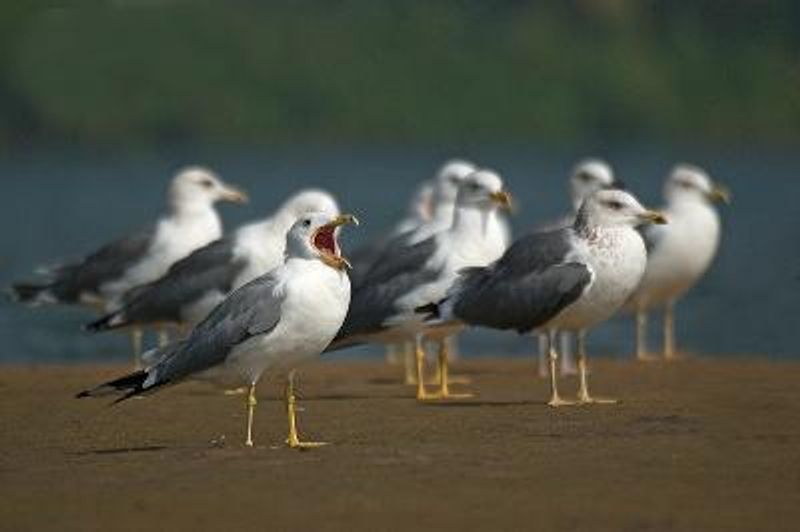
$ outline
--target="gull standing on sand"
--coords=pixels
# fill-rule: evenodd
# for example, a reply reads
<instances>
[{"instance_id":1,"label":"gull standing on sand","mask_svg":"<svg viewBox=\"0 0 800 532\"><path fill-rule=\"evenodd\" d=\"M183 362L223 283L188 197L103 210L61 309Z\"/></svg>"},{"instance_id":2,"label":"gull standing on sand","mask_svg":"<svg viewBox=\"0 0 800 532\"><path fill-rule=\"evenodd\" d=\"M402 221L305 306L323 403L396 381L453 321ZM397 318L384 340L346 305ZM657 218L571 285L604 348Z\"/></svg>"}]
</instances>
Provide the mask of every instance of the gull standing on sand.
<instances>
[{"instance_id":1,"label":"gull standing on sand","mask_svg":"<svg viewBox=\"0 0 800 532\"><path fill-rule=\"evenodd\" d=\"M428 320L432 326L447 326L453 323L484 326L504 330L515 330L520 333L546 332L550 365L551 398L548 404L555 407L574 403L562 399L558 394L556 369L557 353L554 344L558 330L578 333L579 368L581 377L578 399L581 404L612 402L593 398L589 393L586 366L585 334L588 329L608 319L621 307L636 288L644 273L647 260L645 245L635 227L647 223L666 223L662 215L645 209L632 195L620 190L601 190L589 197L580 208L572 227L530 234L516 241L501 258L490 266L466 269L445 300L439 304L417 309L422 313L432 313Z\"/></svg>"},{"instance_id":2,"label":"gull standing on sand","mask_svg":"<svg viewBox=\"0 0 800 532\"><path fill-rule=\"evenodd\" d=\"M498 228L498 207L508 208L511 201L499 175L489 170L477 170L462 180L458 188L454 217L450 227L416 244L387 249L386 256L370 270L369 275L354 292L351 306L344 324L330 350L368 342L389 343L414 342L417 379L417 398L421 400L451 397L448 389L446 344L442 340L458 331L459 327L452 328L429 335L423 322L413 309L442 299L462 268L489 264L503 254L505 247L502 230ZM423 375L424 354L422 344L425 339L440 341L439 360L441 367L440 393L432 395L426 392Z\"/></svg>"},{"instance_id":3,"label":"gull standing on sand","mask_svg":"<svg viewBox=\"0 0 800 532\"><path fill-rule=\"evenodd\" d=\"M252 430L254 409L256 405L256 387L263 373L287 375L285 401L289 427L286 444L293 448L315 447L322 444L301 441L297 430L294 385L294 372L299 365L318 356L332 340L344 321L350 300L350 281L344 269L349 265L341 254L338 242L338 228L347 223L357 223L353 216L312 213L298 219L287 234L285 262L267 274L258 278L235 291L192 331L187 339L160 349L154 365L81 393L77 397L93 397L116 393L123 394L117 402L192 378L210 379L226 385L248 385L246 446L253 446Z\"/></svg>"},{"instance_id":4,"label":"gull standing on sand","mask_svg":"<svg viewBox=\"0 0 800 532\"><path fill-rule=\"evenodd\" d=\"M129 327L170 326L182 329L193 326L201 321L234 290L280 265L284 259L287 232L298 218L308 213L321 213L334 216L340 213L337 204L332 195L320 190L304 190L292 196L270 218L246 225L202 248L174 264L164 276L154 282L136 288L125 296L126 302L119 308L87 326L87 331L98 332Z\"/></svg>"},{"instance_id":5,"label":"gull standing on sand","mask_svg":"<svg viewBox=\"0 0 800 532\"><path fill-rule=\"evenodd\" d=\"M611 166L601 159L591 158L579 162L574 168L569 180L569 187L572 211L554 221L537 226L534 230L541 231L565 228L573 225L577 214L585 199L598 190L607 189L625 189L624 184L616 178ZM578 375L578 369L573 356L571 339L572 335L566 331L559 334L560 344L559 354L561 361L560 369L561 375ZM539 375L546 378L549 373L547 338L546 334L539 334Z\"/></svg>"},{"instance_id":6,"label":"gull standing on sand","mask_svg":"<svg viewBox=\"0 0 800 532\"><path fill-rule=\"evenodd\" d=\"M56 267L51 270L51 278L43 283L18 283L13 286L14 294L19 301L33 305L48 304L80 304L102 309L107 312L121 304L123 295L135 287L155 280L165 274L172 264L199 248L219 238L222 234L222 222L214 206L217 201L245 202L247 198L243 192L223 182L211 171L198 167L189 167L179 172L173 179L168 191L168 212L152 226L106 245L80 262ZM141 348L141 330L132 330L132 342L137 364Z\"/></svg>"},{"instance_id":7,"label":"gull standing on sand","mask_svg":"<svg viewBox=\"0 0 800 532\"><path fill-rule=\"evenodd\" d=\"M648 360L646 336L647 332L647 312L653 309L664 309L664 357L669 360L675 357L674 308L676 303L705 273L716 255L720 238L720 218L713 204L730 200L728 191L720 185L714 183L702 169L690 165L682 164L675 167L666 182L664 192L667 203L664 211L670 222L669 226L648 228L642 232L649 251L648 265L643 280L627 306L636 313L636 353L639 360Z\"/></svg>"}]
</instances>

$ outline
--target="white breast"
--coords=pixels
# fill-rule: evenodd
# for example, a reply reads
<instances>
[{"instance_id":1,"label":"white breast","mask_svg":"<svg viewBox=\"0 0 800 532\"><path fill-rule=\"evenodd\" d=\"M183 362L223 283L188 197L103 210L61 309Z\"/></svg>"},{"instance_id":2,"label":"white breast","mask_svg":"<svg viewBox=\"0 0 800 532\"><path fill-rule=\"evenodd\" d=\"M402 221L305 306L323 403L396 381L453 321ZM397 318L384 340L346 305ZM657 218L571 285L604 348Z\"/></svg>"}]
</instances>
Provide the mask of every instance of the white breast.
<instances>
[{"instance_id":1,"label":"white breast","mask_svg":"<svg viewBox=\"0 0 800 532\"><path fill-rule=\"evenodd\" d=\"M639 284L645 271L647 258L646 251L643 241L637 232L627 227L608 229L599 229L595 237L580 243L576 255L582 258L592 271L593 279L589 287L581 297L546 326L567 330L587 329L612 317L628 299Z\"/></svg>"},{"instance_id":2,"label":"white breast","mask_svg":"<svg viewBox=\"0 0 800 532\"><path fill-rule=\"evenodd\" d=\"M329 345L343 324L350 301L350 284L348 276L344 272L333 269L316 260L293 259L288 261L282 274L283 280L276 285L275 290L286 294L281 307L281 318L275 329L269 334L255 338L239 347L229 357L227 365L248 383L257 381L264 372L284 373L307 361L315 358Z\"/></svg>"},{"instance_id":3,"label":"white breast","mask_svg":"<svg viewBox=\"0 0 800 532\"><path fill-rule=\"evenodd\" d=\"M649 258L646 273L634 298L637 303L646 306L658 304L679 297L698 281L709 267L718 249L720 233L720 223L717 213L711 206L699 201L681 203L671 207L665 212L670 223L658 229L662 232Z\"/></svg>"}]
</instances>

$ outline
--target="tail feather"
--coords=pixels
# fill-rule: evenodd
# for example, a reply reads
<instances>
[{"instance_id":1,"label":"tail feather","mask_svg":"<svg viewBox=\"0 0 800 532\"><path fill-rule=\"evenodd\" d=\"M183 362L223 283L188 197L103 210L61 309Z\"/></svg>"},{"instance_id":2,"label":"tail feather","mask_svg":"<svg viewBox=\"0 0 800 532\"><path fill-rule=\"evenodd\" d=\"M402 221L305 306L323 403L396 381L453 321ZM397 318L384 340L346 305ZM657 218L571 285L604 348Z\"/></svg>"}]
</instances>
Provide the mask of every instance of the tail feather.
<instances>
[{"instance_id":1,"label":"tail feather","mask_svg":"<svg viewBox=\"0 0 800 532\"><path fill-rule=\"evenodd\" d=\"M149 376L148 370L140 370L120 378L108 382L91 389L80 392L75 396L76 398L97 397L102 397L121 392L126 392L121 397L114 401L115 404L145 392L145 384Z\"/></svg>"},{"instance_id":2,"label":"tail feather","mask_svg":"<svg viewBox=\"0 0 800 532\"><path fill-rule=\"evenodd\" d=\"M20 283L15 283L10 290L10 294L13 300L17 302L36 305L37 304L47 303L57 301L49 291L52 285L44 284Z\"/></svg>"},{"instance_id":3,"label":"tail feather","mask_svg":"<svg viewBox=\"0 0 800 532\"><path fill-rule=\"evenodd\" d=\"M414 311L416 314L423 315L425 322L435 321L441 319L441 311L440 306L442 302L437 303L431 303L415 308Z\"/></svg>"}]
</instances>

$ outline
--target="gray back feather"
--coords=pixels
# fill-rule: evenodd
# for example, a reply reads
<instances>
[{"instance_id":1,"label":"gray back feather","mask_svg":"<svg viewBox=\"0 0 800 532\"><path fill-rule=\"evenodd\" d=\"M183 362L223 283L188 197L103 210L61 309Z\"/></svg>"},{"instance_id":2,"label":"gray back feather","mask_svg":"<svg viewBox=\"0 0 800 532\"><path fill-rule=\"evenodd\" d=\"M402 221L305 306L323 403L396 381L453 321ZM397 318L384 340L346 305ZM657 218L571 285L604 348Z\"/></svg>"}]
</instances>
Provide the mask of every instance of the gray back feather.
<instances>
[{"instance_id":1,"label":"gray back feather","mask_svg":"<svg viewBox=\"0 0 800 532\"><path fill-rule=\"evenodd\" d=\"M585 264L577 262L565 262L570 250L571 229L562 229L554 231L530 234L516 241L497 262L487 267L466 269L453 292L453 308L455 316L466 323L500 329L511 329L526 333L544 324L580 297L593 278L589 269Z\"/></svg>"},{"instance_id":2,"label":"gray back feather","mask_svg":"<svg viewBox=\"0 0 800 532\"><path fill-rule=\"evenodd\" d=\"M418 286L434 281L441 271L425 266L436 251L436 240L432 237L416 244L389 248L383 258L371 268L368 275L359 286L354 290L346 319L334 343L340 342L354 335L372 334L383 330L385 321L398 313L396 301Z\"/></svg>"},{"instance_id":3,"label":"gray back feather","mask_svg":"<svg viewBox=\"0 0 800 532\"><path fill-rule=\"evenodd\" d=\"M53 272L55 276L49 289L60 302L77 302L83 293L98 293L102 285L120 278L129 269L147 255L155 234L155 225L146 229L115 241L103 247L77 264L61 266Z\"/></svg>"},{"instance_id":4,"label":"gray back feather","mask_svg":"<svg viewBox=\"0 0 800 532\"><path fill-rule=\"evenodd\" d=\"M246 259L236 258L234 254L235 241L231 236L218 240L194 252L187 257L175 263L163 277L153 282L134 289L125 295L125 304L119 312L125 323L143 324L161 322L181 322L183 308L200 300L208 294L214 292L229 294L237 278L246 266Z\"/></svg>"},{"instance_id":5,"label":"gray back feather","mask_svg":"<svg viewBox=\"0 0 800 532\"><path fill-rule=\"evenodd\" d=\"M253 337L268 334L276 327L280 320L283 295L277 295L274 290L277 280L273 272L258 278L236 290L222 303L213 310L206 319L197 326L190 335L173 353L162 360L154 369L158 380L151 385L159 385L178 381L195 373L201 372L223 363L234 348Z\"/></svg>"}]
</instances>

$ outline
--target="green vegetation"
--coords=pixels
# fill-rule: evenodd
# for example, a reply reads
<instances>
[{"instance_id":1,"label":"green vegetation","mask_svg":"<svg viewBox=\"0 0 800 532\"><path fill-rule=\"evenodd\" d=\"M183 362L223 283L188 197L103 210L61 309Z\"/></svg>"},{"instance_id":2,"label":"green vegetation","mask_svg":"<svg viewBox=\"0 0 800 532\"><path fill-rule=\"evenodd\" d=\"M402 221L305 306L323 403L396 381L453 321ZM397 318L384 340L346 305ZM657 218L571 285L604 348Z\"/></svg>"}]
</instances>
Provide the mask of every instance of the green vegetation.
<instances>
[{"instance_id":1,"label":"green vegetation","mask_svg":"<svg viewBox=\"0 0 800 532\"><path fill-rule=\"evenodd\" d=\"M793 141L800 137L800 6L792 0L764 2L705 1L685 2L605 0L567 2L469 1L392 2L377 0L191 4L179 2L119 0L77 8L23 9L6 2L0 9L0 147L29 142L144 145L177 140L244 143L291 142L433 142L547 140L568 142L592 137L681 139Z\"/></svg>"}]
</instances>

